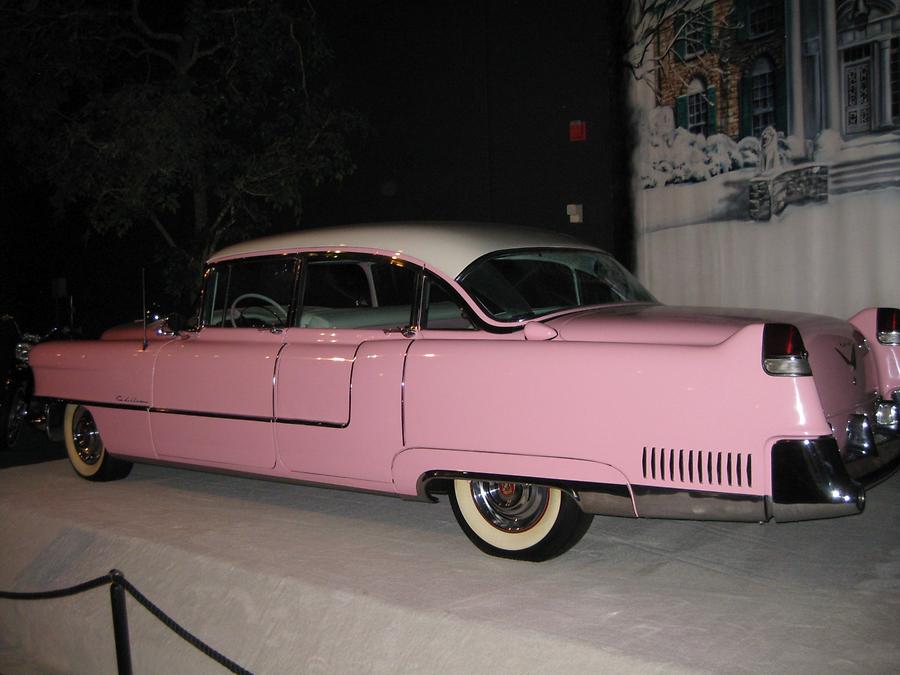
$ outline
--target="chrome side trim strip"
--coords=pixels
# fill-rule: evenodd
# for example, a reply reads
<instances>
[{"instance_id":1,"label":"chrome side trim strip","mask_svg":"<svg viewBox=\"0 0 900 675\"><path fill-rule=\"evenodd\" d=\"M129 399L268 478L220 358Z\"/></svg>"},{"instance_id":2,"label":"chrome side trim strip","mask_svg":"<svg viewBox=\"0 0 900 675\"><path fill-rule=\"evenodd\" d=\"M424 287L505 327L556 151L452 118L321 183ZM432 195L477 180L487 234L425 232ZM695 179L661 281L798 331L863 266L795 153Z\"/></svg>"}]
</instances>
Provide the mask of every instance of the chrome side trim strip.
<instances>
[{"instance_id":1,"label":"chrome side trim strip","mask_svg":"<svg viewBox=\"0 0 900 675\"><path fill-rule=\"evenodd\" d=\"M345 423L335 423L320 421L315 421L285 418L274 418L272 421L278 424L309 426L323 427L327 428L342 429L349 427L349 421Z\"/></svg>"},{"instance_id":2,"label":"chrome side trim strip","mask_svg":"<svg viewBox=\"0 0 900 675\"><path fill-rule=\"evenodd\" d=\"M93 401L79 400L73 400L65 399L65 403L71 403L76 405L96 407L125 410L131 410L145 412L149 412L150 408L146 405L119 403L110 403Z\"/></svg>"},{"instance_id":3,"label":"chrome side trim strip","mask_svg":"<svg viewBox=\"0 0 900 675\"><path fill-rule=\"evenodd\" d=\"M196 411L155 407L127 404L110 403L91 401L67 401L78 405L112 409L129 410L151 413L199 417L217 419L225 419L241 421L325 427L330 428L346 428L350 423L337 423L289 418L280 418L268 416L253 416L203 411Z\"/></svg>"},{"instance_id":4,"label":"chrome side trim strip","mask_svg":"<svg viewBox=\"0 0 900 675\"><path fill-rule=\"evenodd\" d=\"M634 484L631 486L638 517L746 522L764 522L769 519L764 496L669 488Z\"/></svg>"},{"instance_id":5,"label":"chrome side trim strip","mask_svg":"<svg viewBox=\"0 0 900 675\"><path fill-rule=\"evenodd\" d=\"M161 414L200 417L218 419L228 419L240 421L259 422L265 422L270 423L274 421L273 417L241 415L200 411L194 411L155 407L151 407L148 411L155 414Z\"/></svg>"}]
</instances>

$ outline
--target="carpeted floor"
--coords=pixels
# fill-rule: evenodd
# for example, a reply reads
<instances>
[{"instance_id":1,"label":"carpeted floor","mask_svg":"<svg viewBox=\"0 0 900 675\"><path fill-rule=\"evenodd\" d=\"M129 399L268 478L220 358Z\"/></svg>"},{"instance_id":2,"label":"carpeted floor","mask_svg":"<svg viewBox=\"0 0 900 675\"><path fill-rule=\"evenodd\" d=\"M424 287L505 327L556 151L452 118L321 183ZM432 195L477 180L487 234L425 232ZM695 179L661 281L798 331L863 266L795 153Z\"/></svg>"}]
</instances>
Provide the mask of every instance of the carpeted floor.
<instances>
[{"instance_id":1,"label":"carpeted floor","mask_svg":"<svg viewBox=\"0 0 900 675\"><path fill-rule=\"evenodd\" d=\"M0 470L0 590L46 590L83 581L116 568L176 621L245 668L255 673L560 672L650 673L655 672L896 672L900 666L900 475L869 491L863 515L834 520L768 525L597 518L583 541L562 557L544 564L523 563L487 557L470 544L457 526L447 503L428 505L375 496L137 465L128 480L97 485L77 478L64 460ZM109 593L104 587L70 599L31 602L0 600L0 673L115 672ZM225 672L128 599L134 672Z\"/></svg>"}]
</instances>

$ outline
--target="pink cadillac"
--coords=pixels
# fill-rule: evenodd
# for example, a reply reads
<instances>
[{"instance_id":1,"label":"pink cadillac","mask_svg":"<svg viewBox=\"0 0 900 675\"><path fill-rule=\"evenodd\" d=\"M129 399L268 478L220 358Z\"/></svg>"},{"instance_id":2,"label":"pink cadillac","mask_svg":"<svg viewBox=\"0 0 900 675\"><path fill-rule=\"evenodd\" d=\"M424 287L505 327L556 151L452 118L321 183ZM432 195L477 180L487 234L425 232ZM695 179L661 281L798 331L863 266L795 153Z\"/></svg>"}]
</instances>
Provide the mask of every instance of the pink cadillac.
<instances>
[{"instance_id":1,"label":"pink cadillac","mask_svg":"<svg viewBox=\"0 0 900 675\"><path fill-rule=\"evenodd\" d=\"M369 225L302 231L231 246L211 257L205 273L199 321L195 327L151 326L149 341L139 324L108 330L100 340L40 344L30 353L37 395L51 402L76 473L92 481L123 478L134 462L151 462L359 489L427 501L445 493L466 536L487 554L541 561L563 552L581 539L594 514L745 521L786 521L856 514L864 508L864 486L886 477L900 461L900 310L869 308L846 321L816 315L752 310L712 310L662 306L605 252L558 234L486 224L411 223Z\"/></svg>"}]
</instances>

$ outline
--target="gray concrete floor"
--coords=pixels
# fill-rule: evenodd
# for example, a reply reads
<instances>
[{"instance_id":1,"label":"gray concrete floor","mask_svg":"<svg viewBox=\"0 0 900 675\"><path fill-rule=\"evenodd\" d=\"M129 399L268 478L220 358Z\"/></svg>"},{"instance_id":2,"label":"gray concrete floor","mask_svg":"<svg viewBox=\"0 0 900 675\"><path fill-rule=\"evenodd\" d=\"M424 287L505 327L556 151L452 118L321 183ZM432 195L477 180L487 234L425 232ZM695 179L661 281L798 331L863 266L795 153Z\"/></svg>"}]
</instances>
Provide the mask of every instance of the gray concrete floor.
<instances>
[{"instance_id":1,"label":"gray concrete floor","mask_svg":"<svg viewBox=\"0 0 900 675\"><path fill-rule=\"evenodd\" d=\"M382 497L138 465L127 480L97 485L78 479L64 460L0 470L0 589L43 590L79 582L116 568L177 621L249 670L260 673L353 672L467 672L486 669L540 673L566 670L619 673L675 672L880 673L900 671L900 475L870 491L864 514L836 520L767 525L597 518L584 540L565 556L540 565L489 558L473 547L457 527L448 504L426 505ZM0 672L115 672L108 593L104 588L70 599L32 603L0 600ZM169 632L132 601L128 601L135 672L222 672L221 668Z\"/></svg>"}]
</instances>

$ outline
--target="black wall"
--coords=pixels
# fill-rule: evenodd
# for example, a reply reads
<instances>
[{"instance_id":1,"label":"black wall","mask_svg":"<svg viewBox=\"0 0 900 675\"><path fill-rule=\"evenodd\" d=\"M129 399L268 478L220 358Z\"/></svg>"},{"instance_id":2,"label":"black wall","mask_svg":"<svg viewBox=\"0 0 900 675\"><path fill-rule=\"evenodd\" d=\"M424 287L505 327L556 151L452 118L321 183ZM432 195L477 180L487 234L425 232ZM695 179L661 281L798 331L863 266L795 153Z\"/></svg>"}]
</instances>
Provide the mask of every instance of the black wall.
<instances>
[{"instance_id":1,"label":"black wall","mask_svg":"<svg viewBox=\"0 0 900 675\"><path fill-rule=\"evenodd\" d=\"M340 189L328 188L307 203L301 226L386 220L437 219L507 222L572 232L609 250L630 264L632 232L629 200L628 140L618 15L620 0L597 2L571 0L549 3L486 0L313 0L334 51L337 98L368 116L368 135L357 140L354 156L359 168ZM162 281L153 266L151 253L161 245L152 230L134 232L124 239L84 233L84 225L68 216L64 225L54 224L45 186L30 185L20 168L7 162L0 167L0 191L7 201L0 242L0 313L12 312L26 330L43 330L64 319L65 311L51 295L51 279L62 276L75 300L76 321L88 334L140 315L140 267L149 266L150 298L158 297ZM576 118L588 121L588 141L570 144L567 124ZM570 226L564 209L567 203L583 203L586 223ZM274 225L281 229L297 227L290 217Z\"/></svg>"},{"instance_id":2,"label":"black wall","mask_svg":"<svg viewBox=\"0 0 900 675\"><path fill-rule=\"evenodd\" d=\"M629 135L627 131L619 3L570 0L554 3L483 0L436 1L387 0L367 3L336 2L321 10L334 46L341 99L369 116L369 136L356 152L358 170L338 191L329 191L306 206L305 224L410 219L462 219L517 223L574 233L611 251L630 264L632 233L629 197ZM589 140L573 143L568 140L569 120L586 120ZM566 203L583 203L585 224L569 224Z\"/></svg>"}]
</instances>

